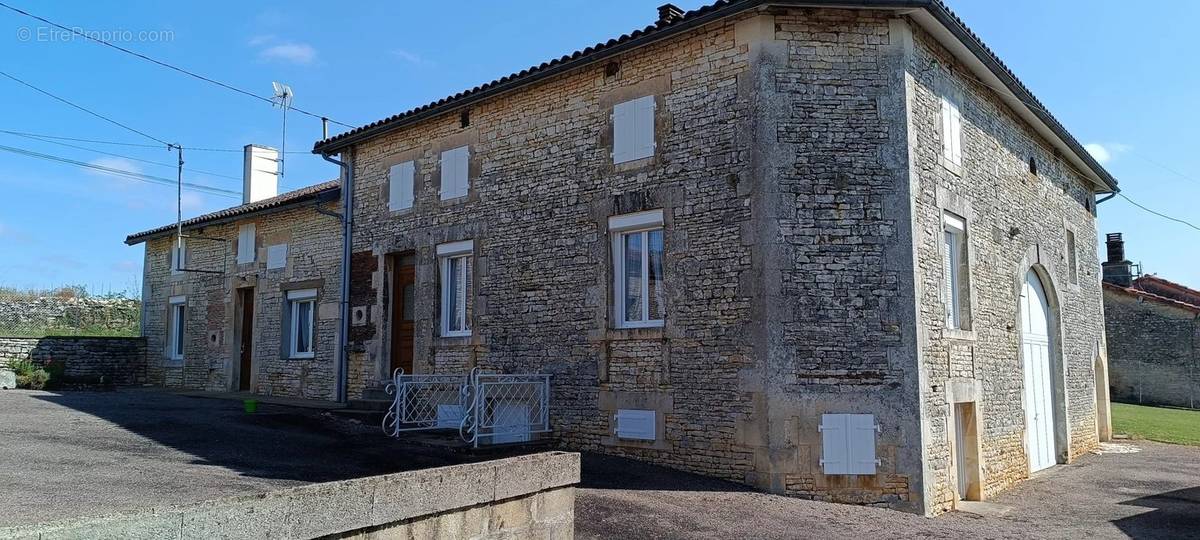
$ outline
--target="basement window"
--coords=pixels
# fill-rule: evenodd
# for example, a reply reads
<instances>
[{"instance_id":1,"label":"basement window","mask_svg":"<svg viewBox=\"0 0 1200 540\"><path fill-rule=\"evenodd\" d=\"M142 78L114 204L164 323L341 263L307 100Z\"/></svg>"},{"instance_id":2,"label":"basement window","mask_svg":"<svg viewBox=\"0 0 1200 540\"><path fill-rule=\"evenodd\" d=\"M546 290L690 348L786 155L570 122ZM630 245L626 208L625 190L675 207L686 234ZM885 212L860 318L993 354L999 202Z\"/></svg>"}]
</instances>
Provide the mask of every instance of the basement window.
<instances>
[{"instance_id":1,"label":"basement window","mask_svg":"<svg viewBox=\"0 0 1200 540\"><path fill-rule=\"evenodd\" d=\"M441 200L446 200L466 196L468 192L469 184L468 178L469 172L469 149L467 145L441 152Z\"/></svg>"},{"instance_id":2,"label":"basement window","mask_svg":"<svg viewBox=\"0 0 1200 540\"><path fill-rule=\"evenodd\" d=\"M440 260L441 274L441 337L466 337L471 335L470 321L471 317L470 293L472 289L472 266L473 240L437 245L437 254Z\"/></svg>"},{"instance_id":3,"label":"basement window","mask_svg":"<svg viewBox=\"0 0 1200 540\"><path fill-rule=\"evenodd\" d=\"M617 164L654 156L656 145L654 136L655 118L655 96L646 96L636 99L616 104L613 111L613 163Z\"/></svg>"},{"instance_id":4,"label":"basement window","mask_svg":"<svg viewBox=\"0 0 1200 540\"><path fill-rule=\"evenodd\" d=\"M943 257L943 296L946 312L946 323L948 328L958 330L970 330L970 320L968 240L965 218L946 211L943 218L944 232Z\"/></svg>"},{"instance_id":5,"label":"basement window","mask_svg":"<svg viewBox=\"0 0 1200 540\"><path fill-rule=\"evenodd\" d=\"M186 319L186 296L174 296L169 298L168 307L168 313L169 317L168 324L167 355L170 360L181 362L184 358Z\"/></svg>"},{"instance_id":6,"label":"basement window","mask_svg":"<svg viewBox=\"0 0 1200 540\"><path fill-rule=\"evenodd\" d=\"M414 188L415 166L413 161L407 161L389 167L389 197L388 202L390 212L412 208L414 201Z\"/></svg>"},{"instance_id":7,"label":"basement window","mask_svg":"<svg viewBox=\"0 0 1200 540\"><path fill-rule=\"evenodd\" d=\"M618 328L663 327L665 315L663 210L659 209L613 217L609 219L613 258L613 310L614 320Z\"/></svg>"},{"instance_id":8,"label":"basement window","mask_svg":"<svg viewBox=\"0 0 1200 540\"><path fill-rule=\"evenodd\" d=\"M819 462L825 475L874 475L880 462L876 457L876 435L880 430L872 414L823 414L821 423L817 430L821 433L822 445L822 456Z\"/></svg>"},{"instance_id":9,"label":"basement window","mask_svg":"<svg viewBox=\"0 0 1200 540\"><path fill-rule=\"evenodd\" d=\"M287 337L289 358L314 358L314 327L317 291L312 289L288 291L286 295L287 301L288 328Z\"/></svg>"}]
</instances>

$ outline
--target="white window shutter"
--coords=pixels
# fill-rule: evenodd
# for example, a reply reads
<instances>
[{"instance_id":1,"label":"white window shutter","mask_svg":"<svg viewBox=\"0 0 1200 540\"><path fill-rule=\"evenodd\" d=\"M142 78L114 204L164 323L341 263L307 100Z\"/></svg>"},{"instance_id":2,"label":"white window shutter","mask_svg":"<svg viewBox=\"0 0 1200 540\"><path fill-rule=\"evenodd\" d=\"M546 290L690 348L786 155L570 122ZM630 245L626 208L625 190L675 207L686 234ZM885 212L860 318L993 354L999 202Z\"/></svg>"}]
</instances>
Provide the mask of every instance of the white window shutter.
<instances>
[{"instance_id":1,"label":"white window shutter","mask_svg":"<svg viewBox=\"0 0 1200 540\"><path fill-rule=\"evenodd\" d=\"M962 164L962 125L961 112L957 104L951 103L951 125L952 129L950 137L953 149L952 160L955 164Z\"/></svg>"},{"instance_id":2,"label":"white window shutter","mask_svg":"<svg viewBox=\"0 0 1200 540\"><path fill-rule=\"evenodd\" d=\"M176 246L173 242L169 254L169 267L172 273L177 273L179 268L177 264L177 259L178 251Z\"/></svg>"},{"instance_id":3,"label":"white window shutter","mask_svg":"<svg viewBox=\"0 0 1200 540\"><path fill-rule=\"evenodd\" d=\"M244 264L254 262L256 257L256 225L252 223L240 226L238 239L237 264Z\"/></svg>"},{"instance_id":4,"label":"white window shutter","mask_svg":"<svg viewBox=\"0 0 1200 540\"><path fill-rule=\"evenodd\" d=\"M391 166L389 172L389 210L393 211L410 208L413 206L415 192L414 179L415 168L412 160Z\"/></svg>"},{"instance_id":5,"label":"white window shutter","mask_svg":"<svg viewBox=\"0 0 1200 540\"><path fill-rule=\"evenodd\" d=\"M847 432L847 415L841 414L823 414L820 429L822 441L822 454L820 462L823 468L823 472L828 475L843 474L849 474L849 454Z\"/></svg>"},{"instance_id":6,"label":"white window shutter","mask_svg":"<svg viewBox=\"0 0 1200 540\"><path fill-rule=\"evenodd\" d=\"M952 139L953 128L952 127L952 120L951 105L946 97L941 97L941 104L942 137L943 143L943 156L948 160L953 161L954 149Z\"/></svg>"},{"instance_id":7,"label":"white window shutter","mask_svg":"<svg viewBox=\"0 0 1200 540\"><path fill-rule=\"evenodd\" d=\"M946 313L946 321L948 326L954 328L958 327L955 321L955 304L956 300L954 292L955 253L954 240L954 233L948 231L944 231L943 262L944 277L943 282L943 295Z\"/></svg>"},{"instance_id":8,"label":"white window shutter","mask_svg":"<svg viewBox=\"0 0 1200 540\"><path fill-rule=\"evenodd\" d=\"M655 101L653 96L646 96L635 101L637 115L635 128L637 145L633 159L640 159L653 156L655 151L655 139L654 135L655 117Z\"/></svg>"},{"instance_id":9,"label":"white window shutter","mask_svg":"<svg viewBox=\"0 0 1200 540\"><path fill-rule=\"evenodd\" d=\"M646 440L656 440L656 411L650 410L618 409L616 416L616 427L614 431L616 436L621 439Z\"/></svg>"},{"instance_id":10,"label":"white window shutter","mask_svg":"<svg viewBox=\"0 0 1200 540\"><path fill-rule=\"evenodd\" d=\"M441 153L441 161L440 198L443 200L453 198L455 171L454 158L454 150L448 150Z\"/></svg>"},{"instance_id":11,"label":"white window shutter","mask_svg":"<svg viewBox=\"0 0 1200 540\"><path fill-rule=\"evenodd\" d=\"M469 189L469 147L463 146L458 149L458 153L456 161L457 196L466 196Z\"/></svg>"},{"instance_id":12,"label":"white window shutter","mask_svg":"<svg viewBox=\"0 0 1200 540\"><path fill-rule=\"evenodd\" d=\"M615 105L613 111L613 163L616 164L630 161L632 158L636 134L633 126L635 114L632 102L624 102Z\"/></svg>"},{"instance_id":13,"label":"white window shutter","mask_svg":"<svg viewBox=\"0 0 1200 540\"><path fill-rule=\"evenodd\" d=\"M445 151L441 154L441 199L444 200L467 195L468 186L468 171L469 151L468 147L464 146Z\"/></svg>"},{"instance_id":14,"label":"white window shutter","mask_svg":"<svg viewBox=\"0 0 1200 540\"><path fill-rule=\"evenodd\" d=\"M875 422L874 415L868 414L849 414L848 419L848 437L850 453L850 474L858 474L871 475L876 474L876 469L878 462L876 456L876 438L877 428Z\"/></svg>"},{"instance_id":15,"label":"white window shutter","mask_svg":"<svg viewBox=\"0 0 1200 540\"><path fill-rule=\"evenodd\" d=\"M287 262L288 244L278 244L274 245L268 246L267 251L267 258L266 265L267 269L272 269L285 268Z\"/></svg>"}]
</instances>

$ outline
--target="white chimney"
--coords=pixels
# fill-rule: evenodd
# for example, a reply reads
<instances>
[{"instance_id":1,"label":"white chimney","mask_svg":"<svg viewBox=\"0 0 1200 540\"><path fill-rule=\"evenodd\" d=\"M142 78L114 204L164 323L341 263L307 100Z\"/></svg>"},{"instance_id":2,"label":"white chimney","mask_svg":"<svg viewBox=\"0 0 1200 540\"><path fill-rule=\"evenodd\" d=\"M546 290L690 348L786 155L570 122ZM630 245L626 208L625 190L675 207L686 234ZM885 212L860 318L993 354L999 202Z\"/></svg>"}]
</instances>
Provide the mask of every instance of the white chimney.
<instances>
[{"instance_id":1,"label":"white chimney","mask_svg":"<svg viewBox=\"0 0 1200 540\"><path fill-rule=\"evenodd\" d=\"M244 165L243 204L260 201L278 195L279 169L279 152L275 148L251 144L244 147Z\"/></svg>"}]
</instances>

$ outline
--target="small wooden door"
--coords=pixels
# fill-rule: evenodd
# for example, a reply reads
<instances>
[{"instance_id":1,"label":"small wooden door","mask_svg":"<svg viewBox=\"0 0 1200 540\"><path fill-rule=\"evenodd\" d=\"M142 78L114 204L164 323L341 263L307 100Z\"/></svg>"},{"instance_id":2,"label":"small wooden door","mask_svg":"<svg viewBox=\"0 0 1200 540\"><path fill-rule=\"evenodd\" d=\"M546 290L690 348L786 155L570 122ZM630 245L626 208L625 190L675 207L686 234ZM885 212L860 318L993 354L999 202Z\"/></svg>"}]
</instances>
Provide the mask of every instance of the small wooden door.
<instances>
[{"instance_id":1,"label":"small wooden door","mask_svg":"<svg viewBox=\"0 0 1200 540\"><path fill-rule=\"evenodd\" d=\"M391 319L391 354L390 373L394 373L396 369L403 369L405 373L413 373L414 338L415 276L412 256L396 256L394 262Z\"/></svg>"},{"instance_id":2,"label":"small wooden door","mask_svg":"<svg viewBox=\"0 0 1200 540\"><path fill-rule=\"evenodd\" d=\"M253 368L252 356L253 352L254 288L238 289L242 306L240 336L239 344L240 348L239 391L249 391L251 387L251 376Z\"/></svg>"}]
</instances>

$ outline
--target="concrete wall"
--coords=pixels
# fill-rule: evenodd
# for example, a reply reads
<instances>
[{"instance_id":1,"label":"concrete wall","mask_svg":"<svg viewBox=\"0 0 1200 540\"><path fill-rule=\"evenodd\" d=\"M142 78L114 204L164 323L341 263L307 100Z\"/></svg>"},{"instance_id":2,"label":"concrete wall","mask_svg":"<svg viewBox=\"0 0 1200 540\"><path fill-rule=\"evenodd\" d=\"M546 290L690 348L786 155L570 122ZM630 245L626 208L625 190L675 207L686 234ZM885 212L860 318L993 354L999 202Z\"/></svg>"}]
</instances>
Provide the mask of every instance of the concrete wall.
<instances>
[{"instance_id":1,"label":"concrete wall","mask_svg":"<svg viewBox=\"0 0 1200 540\"><path fill-rule=\"evenodd\" d=\"M1117 401L1186 407L1200 407L1200 312L1167 302L1145 299L1134 294L1111 290L1107 286L1104 291L1104 306L1108 345L1109 378L1112 400Z\"/></svg>"},{"instance_id":2,"label":"concrete wall","mask_svg":"<svg viewBox=\"0 0 1200 540\"><path fill-rule=\"evenodd\" d=\"M40 364L49 360L66 363L64 373L68 380L84 382L103 382L119 385L135 385L146 383L146 360L147 356L146 339L139 337L84 337L64 336L37 338L0 338L0 366L12 360L31 359Z\"/></svg>"},{"instance_id":3,"label":"concrete wall","mask_svg":"<svg viewBox=\"0 0 1200 540\"><path fill-rule=\"evenodd\" d=\"M170 271L170 249L174 241L172 236L151 239L146 244L144 308L144 332L149 346L148 374L150 382L167 387L214 391L237 390L240 372L241 302L238 289L254 288L254 331L251 391L257 394L315 399L334 399L335 391L341 244L340 224L336 218L318 213L313 207L301 207L195 230L184 233L225 240L188 239L188 268L221 272L217 274ZM313 359L286 358L282 328L287 289L318 289ZM171 360L167 353L168 298L181 295L187 299L184 361ZM255 223L257 255L254 263L238 264L236 257L239 225ZM286 268L267 270L267 246L288 243ZM323 204L324 210L337 211L338 202Z\"/></svg>"},{"instance_id":4,"label":"concrete wall","mask_svg":"<svg viewBox=\"0 0 1200 540\"><path fill-rule=\"evenodd\" d=\"M128 540L192 539L335 538L425 538L572 538L574 529L574 484L579 483L579 454L552 452L491 461L310 485L249 496L233 497L187 505L93 518L0 529L0 540L29 540L118 538Z\"/></svg>"},{"instance_id":5,"label":"concrete wall","mask_svg":"<svg viewBox=\"0 0 1200 540\"><path fill-rule=\"evenodd\" d=\"M955 498L951 404L958 402L974 403L980 428L979 444L983 497L993 494L1028 476L1029 467L1025 447L1024 373L1020 350L1019 296L1025 273L1033 267L1041 276L1056 320L1052 321L1053 377L1057 391L1056 419L1060 462L1067 462L1098 444L1094 365L1104 337L1093 197L1088 181L1062 159L987 87L982 85L927 34L914 29L907 73L909 81L909 139L913 171L913 234L917 264L916 279L919 314L919 366L922 371L927 511L935 513L950 508ZM967 217L971 328L967 331L946 328L943 288L943 211ZM939 99L943 91L961 94L963 163L961 169L943 163ZM1074 230L1078 257L1078 283L1069 282L1065 234ZM1037 175L1029 173L1028 158L1037 160Z\"/></svg>"}]
</instances>

